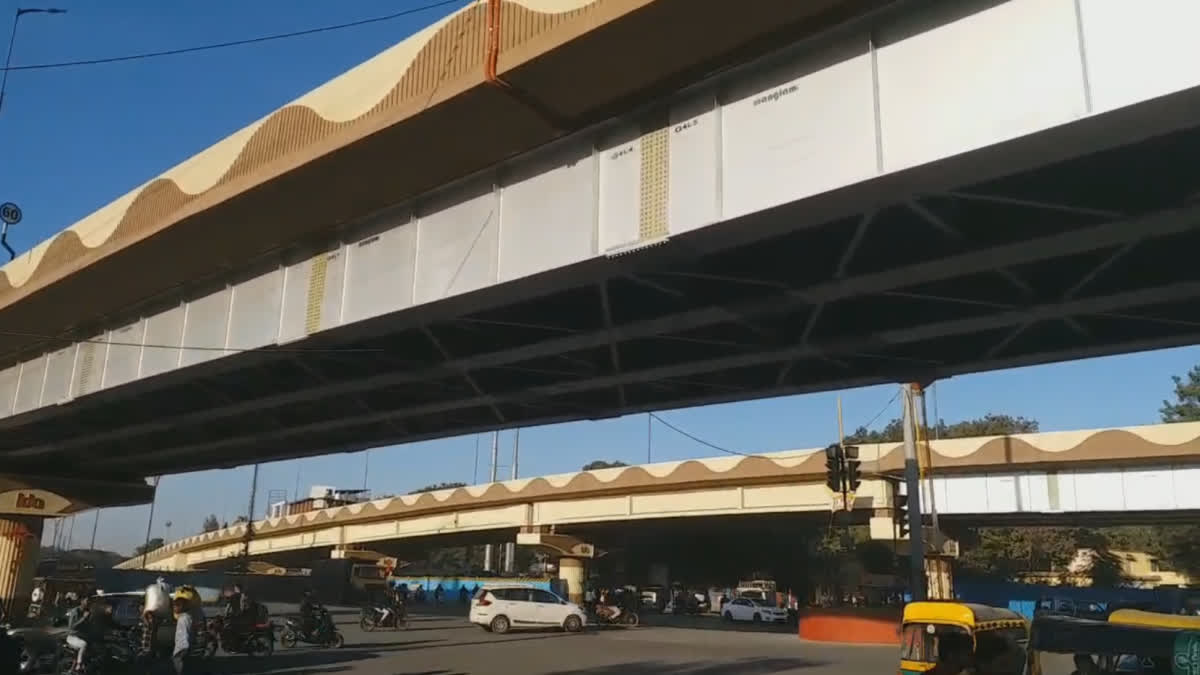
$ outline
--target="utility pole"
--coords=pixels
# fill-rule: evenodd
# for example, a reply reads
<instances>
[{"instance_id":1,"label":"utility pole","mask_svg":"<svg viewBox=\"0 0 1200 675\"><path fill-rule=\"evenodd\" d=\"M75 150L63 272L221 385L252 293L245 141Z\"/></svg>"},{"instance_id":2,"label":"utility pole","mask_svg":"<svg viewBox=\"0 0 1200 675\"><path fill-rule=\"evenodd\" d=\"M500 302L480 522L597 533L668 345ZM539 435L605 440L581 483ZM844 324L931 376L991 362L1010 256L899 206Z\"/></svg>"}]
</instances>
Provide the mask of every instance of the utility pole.
<instances>
[{"instance_id":1,"label":"utility pole","mask_svg":"<svg viewBox=\"0 0 1200 675\"><path fill-rule=\"evenodd\" d=\"M102 509L97 508L96 511L92 535L91 534L90 550L95 550L97 533L98 529L98 525Z\"/></svg>"},{"instance_id":2,"label":"utility pole","mask_svg":"<svg viewBox=\"0 0 1200 675\"><path fill-rule=\"evenodd\" d=\"M260 464L256 463L253 468L247 516L246 528L243 537L241 559L238 564L239 571L243 572L247 572L250 552L250 546L253 536L253 525L255 513L255 501Z\"/></svg>"},{"instance_id":3,"label":"utility pole","mask_svg":"<svg viewBox=\"0 0 1200 675\"><path fill-rule=\"evenodd\" d=\"M921 508L920 475L917 453L916 434L917 417L916 413L915 388L913 384L902 385L903 431L905 458L905 478L909 524L910 562L910 590L913 602L926 600L923 530L923 521Z\"/></svg>"},{"instance_id":4,"label":"utility pole","mask_svg":"<svg viewBox=\"0 0 1200 675\"><path fill-rule=\"evenodd\" d=\"M515 429L514 435L510 476L513 481L518 478L519 446L519 429ZM505 552L504 569L506 573L513 573L515 570L515 542L510 541L505 543Z\"/></svg>"},{"instance_id":5,"label":"utility pole","mask_svg":"<svg viewBox=\"0 0 1200 675\"><path fill-rule=\"evenodd\" d=\"M647 412L647 458L646 460L647 464L651 463L652 447L652 432L653 416L651 412Z\"/></svg>"},{"instance_id":6,"label":"utility pole","mask_svg":"<svg viewBox=\"0 0 1200 675\"><path fill-rule=\"evenodd\" d=\"M499 445L499 432L493 432L491 450L490 483L495 483L497 479L497 468ZM484 570L489 572L494 570L494 545L489 543L485 546L484 563Z\"/></svg>"},{"instance_id":7,"label":"utility pole","mask_svg":"<svg viewBox=\"0 0 1200 675\"><path fill-rule=\"evenodd\" d=\"M153 520L154 511L157 494L157 488L162 476L156 476L153 481L154 491L150 507L148 519L141 563L141 568L145 569L147 561L147 557L149 550L149 545L151 537L151 531Z\"/></svg>"},{"instance_id":8,"label":"utility pole","mask_svg":"<svg viewBox=\"0 0 1200 675\"><path fill-rule=\"evenodd\" d=\"M480 444L480 436L476 435L475 441L473 466L472 485L478 485L478 467Z\"/></svg>"}]
</instances>

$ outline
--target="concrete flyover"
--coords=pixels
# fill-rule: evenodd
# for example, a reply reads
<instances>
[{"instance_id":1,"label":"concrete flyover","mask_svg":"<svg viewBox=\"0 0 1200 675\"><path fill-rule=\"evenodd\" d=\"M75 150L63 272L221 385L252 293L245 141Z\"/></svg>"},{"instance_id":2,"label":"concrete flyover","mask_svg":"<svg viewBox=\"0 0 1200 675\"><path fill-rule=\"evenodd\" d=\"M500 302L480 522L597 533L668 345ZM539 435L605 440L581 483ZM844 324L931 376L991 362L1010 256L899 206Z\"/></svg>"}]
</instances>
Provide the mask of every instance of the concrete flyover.
<instances>
[{"instance_id":1,"label":"concrete flyover","mask_svg":"<svg viewBox=\"0 0 1200 675\"><path fill-rule=\"evenodd\" d=\"M691 460L541 477L391 498L256 522L249 554L265 558L309 550L317 558L327 550L416 538L446 544L478 539L479 533L557 532L566 535L583 532L599 523L629 523L670 519L750 517L774 514L829 513L831 497L824 483L824 451L799 450L771 454ZM1082 518L1161 518L1160 512L1173 512L1194 519L1200 511L1200 495L1193 489L1200 476L1200 423L971 438L931 442L933 485L939 510L952 518L976 524L1020 517L1032 522L1048 522L1064 516L1074 523ZM246 528L241 525L174 541L146 556L151 569L182 570L212 564L242 555ZM866 479L854 504L861 520L892 508L891 487L874 476L901 472L903 450L899 444L860 445ZM120 565L126 569L141 566L140 556Z\"/></svg>"},{"instance_id":2,"label":"concrete flyover","mask_svg":"<svg viewBox=\"0 0 1200 675\"><path fill-rule=\"evenodd\" d=\"M341 451L535 423L598 418L636 411L955 374L1197 342L1200 273L1188 254L1200 244L1199 129L1200 69L1187 28L1200 19L1196 3L1175 0L1146 11L1114 0L890 3L730 3L696 0L531 1L472 5L133 192L3 269L11 289L0 289L0 322L9 332L0 357L0 456L7 471L46 475L67 467L97 476L129 477ZM715 75L709 66L773 50Z\"/></svg>"}]
</instances>

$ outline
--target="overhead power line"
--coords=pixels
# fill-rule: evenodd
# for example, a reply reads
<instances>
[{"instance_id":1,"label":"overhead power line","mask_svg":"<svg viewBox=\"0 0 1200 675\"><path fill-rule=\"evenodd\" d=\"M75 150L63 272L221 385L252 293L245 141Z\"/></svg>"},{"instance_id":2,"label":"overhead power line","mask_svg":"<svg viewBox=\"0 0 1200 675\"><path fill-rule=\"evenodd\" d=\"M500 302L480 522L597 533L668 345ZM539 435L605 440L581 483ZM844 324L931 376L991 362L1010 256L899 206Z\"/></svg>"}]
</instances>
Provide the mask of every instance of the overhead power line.
<instances>
[{"instance_id":1,"label":"overhead power line","mask_svg":"<svg viewBox=\"0 0 1200 675\"><path fill-rule=\"evenodd\" d=\"M163 50L78 60L9 66L0 71L25 71L58 69L136 61L243 46L307 36L385 22L447 6L461 4L464 0L441 0L389 14L338 24L328 25L295 31L258 36L244 39Z\"/></svg>"}]
</instances>

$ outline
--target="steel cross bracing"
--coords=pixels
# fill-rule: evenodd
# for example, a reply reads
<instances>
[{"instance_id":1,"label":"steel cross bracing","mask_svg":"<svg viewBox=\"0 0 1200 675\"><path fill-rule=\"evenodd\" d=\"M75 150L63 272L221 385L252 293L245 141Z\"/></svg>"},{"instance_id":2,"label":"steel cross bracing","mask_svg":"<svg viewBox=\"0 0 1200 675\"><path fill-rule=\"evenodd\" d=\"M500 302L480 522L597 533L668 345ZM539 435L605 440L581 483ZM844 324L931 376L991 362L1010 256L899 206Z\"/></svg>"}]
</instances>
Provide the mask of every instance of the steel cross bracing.
<instances>
[{"instance_id":1,"label":"steel cross bracing","mask_svg":"<svg viewBox=\"0 0 1200 675\"><path fill-rule=\"evenodd\" d=\"M914 379L1200 342L1200 270L1191 259L1200 246L1200 204L1188 200L1200 184L1200 168L1188 159L1200 151L1200 131L1189 131L1022 174L884 205L865 204L859 213L726 249L690 248L686 238L612 262L606 276L484 312L476 309L367 337L320 343L374 351L224 357L231 366L142 393L73 402L61 411L0 420L0 454L7 466L42 472L66 461L82 470L108 474L195 469L369 447L507 427L611 416L670 407Z\"/></svg>"}]
</instances>

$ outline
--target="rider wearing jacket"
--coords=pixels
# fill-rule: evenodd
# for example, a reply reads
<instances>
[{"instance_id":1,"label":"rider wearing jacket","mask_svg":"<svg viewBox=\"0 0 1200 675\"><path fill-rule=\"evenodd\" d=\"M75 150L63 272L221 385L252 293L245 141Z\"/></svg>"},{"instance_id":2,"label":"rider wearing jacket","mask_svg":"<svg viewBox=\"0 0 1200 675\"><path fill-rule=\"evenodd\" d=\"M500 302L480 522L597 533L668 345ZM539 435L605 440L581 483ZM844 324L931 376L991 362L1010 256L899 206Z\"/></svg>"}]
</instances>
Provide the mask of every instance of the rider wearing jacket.
<instances>
[{"instance_id":1,"label":"rider wearing jacket","mask_svg":"<svg viewBox=\"0 0 1200 675\"><path fill-rule=\"evenodd\" d=\"M301 631L310 637L314 632L318 625L317 618L322 608L320 604L313 596L311 590L305 590L300 605Z\"/></svg>"}]
</instances>

